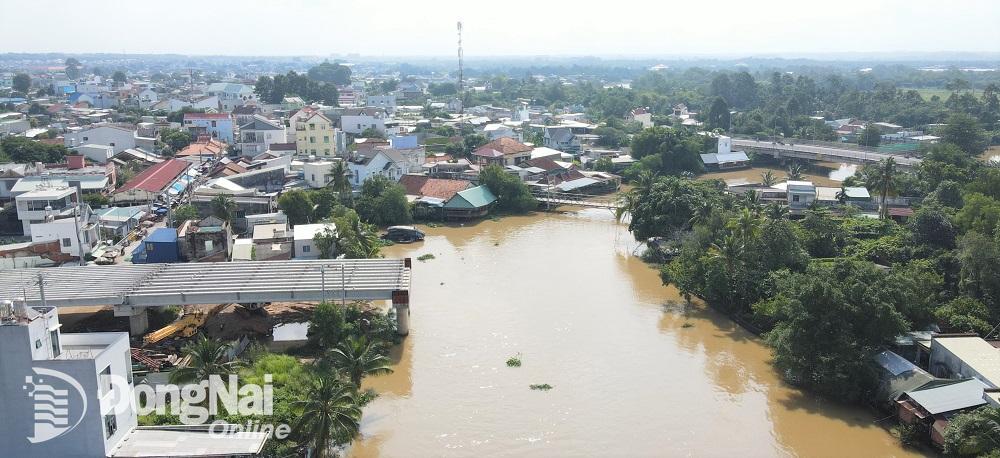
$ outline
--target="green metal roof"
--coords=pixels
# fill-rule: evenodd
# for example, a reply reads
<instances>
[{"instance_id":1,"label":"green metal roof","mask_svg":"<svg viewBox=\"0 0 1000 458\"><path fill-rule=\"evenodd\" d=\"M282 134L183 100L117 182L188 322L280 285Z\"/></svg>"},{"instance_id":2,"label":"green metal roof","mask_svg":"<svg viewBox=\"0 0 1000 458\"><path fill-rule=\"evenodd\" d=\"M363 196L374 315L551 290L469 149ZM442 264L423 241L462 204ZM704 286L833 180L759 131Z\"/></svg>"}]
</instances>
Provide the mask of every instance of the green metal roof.
<instances>
[{"instance_id":1,"label":"green metal roof","mask_svg":"<svg viewBox=\"0 0 1000 458\"><path fill-rule=\"evenodd\" d=\"M496 201L496 198L488 188L484 186L475 187L460 191L451 199L445 204L444 208L469 209L482 208Z\"/></svg>"}]
</instances>

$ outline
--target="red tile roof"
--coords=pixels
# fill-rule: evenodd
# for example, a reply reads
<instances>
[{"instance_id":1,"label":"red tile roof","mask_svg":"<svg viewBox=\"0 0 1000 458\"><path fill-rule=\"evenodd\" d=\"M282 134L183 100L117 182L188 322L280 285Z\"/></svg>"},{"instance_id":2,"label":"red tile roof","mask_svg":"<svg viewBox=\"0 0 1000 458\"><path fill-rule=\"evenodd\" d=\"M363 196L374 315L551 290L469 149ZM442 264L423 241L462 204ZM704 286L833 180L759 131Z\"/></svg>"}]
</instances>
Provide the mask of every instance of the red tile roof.
<instances>
[{"instance_id":1,"label":"red tile roof","mask_svg":"<svg viewBox=\"0 0 1000 458\"><path fill-rule=\"evenodd\" d=\"M116 192L123 192L135 189L150 192L162 192L170 185L183 173L191 166L190 162L178 159L170 159L154 165L148 168L134 177L117 190Z\"/></svg>"},{"instance_id":2,"label":"red tile roof","mask_svg":"<svg viewBox=\"0 0 1000 458\"><path fill-rule=\"evenodd\" d=\"M476 149L472 154L483 157L499 157L526 152L530 152L533 148L508 137L503 137L486 144Z\"/></svg>"},{"instance_id":3,"label":"red tile roof","mask_svg":"<svg viewBox=\"0 0 1000 458\"><path fill-rule=\"evenodd\" d=\"M412 195L437 198L447 201L460 191L470 188L472 185L470 181L462 180L438 179L420 175L403 175L399 182L406 190L406 195Z\"/></svg>"},{"instance_id":4,"label":"red tile roof","mask_svg":"<svg viewBox=\"0 0 1000 458\"><path fill-rule=\"evenodd\" d=\"M193 142L175 154L176 157L199 156L210 156L214 157L221 156L226 150L226 143L210 138L200 140Z\"/></svg>"}]
</instances>

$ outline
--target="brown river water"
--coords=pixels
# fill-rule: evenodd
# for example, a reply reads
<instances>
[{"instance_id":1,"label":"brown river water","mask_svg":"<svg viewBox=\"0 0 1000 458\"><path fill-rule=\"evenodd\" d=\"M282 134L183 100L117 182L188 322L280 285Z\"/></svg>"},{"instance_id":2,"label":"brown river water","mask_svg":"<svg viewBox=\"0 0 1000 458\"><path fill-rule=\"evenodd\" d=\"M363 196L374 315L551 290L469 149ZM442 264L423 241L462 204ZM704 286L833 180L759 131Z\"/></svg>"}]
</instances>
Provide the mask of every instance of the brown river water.
<instances>
[{"instance_id":1,"label":"brown river water","mask_svg":"<svg viewBox=\"0 0 1000 458\"><path fill-rule=\"evenodd\" d=\"M424 228L428 237L421 243L389 247L386 257L414 257L411 297L411 333L393 353L397 363L394 374L365 379L381 395L365 408L361 435L348 454L355 457L590 456L910 456L916 453L900 447L868 411L824 401L784 385L769 363L770 353L760 340L725 318L700 305L686 305L674 288L663 286L656 271L629 253L638 245L607 209L486 220L459 227ZM508 368L504 361L520 354L522 368ZM530 390L529 384L552 384L551 391ZM436 257L421 263L415 258L428 252Z\"/></svg>"}]
</instances>

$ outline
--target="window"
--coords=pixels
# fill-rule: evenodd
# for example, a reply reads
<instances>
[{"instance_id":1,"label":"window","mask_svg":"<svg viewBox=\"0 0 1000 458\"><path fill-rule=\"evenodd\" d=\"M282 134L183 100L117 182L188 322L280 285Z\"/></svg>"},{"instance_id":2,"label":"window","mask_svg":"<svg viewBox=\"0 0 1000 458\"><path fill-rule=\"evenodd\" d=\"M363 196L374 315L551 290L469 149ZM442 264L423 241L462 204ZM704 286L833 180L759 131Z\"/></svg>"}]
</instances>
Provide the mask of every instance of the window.
<instances>
[{"instance_id":1,"label":"window","mask_svg":"<svg viewBox=\"0 0 1000 458\"><path fill-rule=\"evenodd\" d=\"M212 240L205 240L204 244L206 253L207 252L211 252L214 248L214 244Z\"/></svg>"},{"instance_id":2,"label":"window","mask_svg":"<svg viewBox=\"0 0 1000 458\"><path fill-rule=\"evenodd\" d=\"M42 347L42 343L41 339L36 339L35 344L35 349L39 349Z\"/></svg>"},{"instance_id":3,"label":"window","mask_svg":"<svg viewBox=\"0 0 1000 458\"><path fill-rule=\"evenodd\" d=\"M86 136L84 136L83 139L83 141L87 141L90 139Z\"/></svg>"},{"instance_id":4,"label":"window","mask_svg":"<svg viewBox=\"0 0 1000 458\"><path fill-rule=\"evenodd\" d=\"M211 126L214 127L212 128L217 127L217 121L213 121L215 120L211 121Z\"/></svg>"},{"instance_id":5,"label":"window","mask_svg":"<svg viewBox=\"0 0 1000 458\"><path fill-rule=\"evenodd\" d=\"M62 241L62 247L66 248L67 247L71 247L72 245L71 239L69 238L63 238Z\"/></svg>"},{"instance_id":6,"label":"window","mask_svg":"<svg viewBox=\"0 0 1000 458\"><path fill-rule=\"evenodd\" d=\"M309 123L309 129L311 130L315 130L316 126L314 123Z\"/></svg>"},{"instance_id":7,"label":"window","mask_svg":"<svg viewBox=\"0 0 1000 458\"><path fill-rule=\"evenodd\" d=\"M311 250L311 246L307 245L304 245L302 248L303 253L309 253Z\"/></svg>"},{"instance_id":8,"label":"window","mask_svg":"<svg viewBox=\"0 0 1000 458\"><path fill-rule=\"evenodd\" d=\"M330 141L329 136L324 136L323 138L323 142L325 143L329 143Z\"/></svg>"},{"instance_id":9,"label":"window","mask_svg":"<svg viewBox=\"0 0 1000 458\"><path fill-rule=\"evenodd\" d=\"M309 142L311 143L315 143L316 142L315 139L317 137L310 136L309 138Z\"/></svg>"},{"instance_id":10,"label":"window","mask_svg":"<svg viewBox=\"0 0 1000 458\"><path fill-rule=\"evenodd\" d=\"M800 196L798 195L793 195L793 202L799 202L800 200Z\"/></svg>"},{"instance_id":11,"label":"window","mask_svg":"<svg viewBox=\"0 0 1000 458\"><path fill-rule=\"evenodd\" d=\"M126 367L127 378L127 382L131 385L133 382L133 374L130 367ZM125 355L125 359L126 361L130 361L131 356L131 352L126 352Z\"/></svg>"},{"instance_id":12,"label":"window","mask_svg":"<svg viewBox=\"0 0 1000 458\"><path fill-rule=\"evenodd\" d=\"M115 147L115 143L113 142L109 142L109 146L114 147Z\"/></svg>"},{"instance_id":13,"label":"window","mask_svg":"<svg viewBox=\"0 0 1000 458\"><path fill-rule=\"evenodd\" d=\"M104 422L106 433L106 438L109 438L113 436L117 430L117 421L114 413L113 412L104 416Z\"/></svg>"},{"instance_id":14,"label":"window","mask_svg":"<svg viewBox=\"0 0 1000 458\"><path fill-rule=\"evenodd\" d=\"M57 357L61 354L61 350L59 342L59 330L51 330L50 333L50 342L52 349L53 358Z\"/></svg>"},{"instance_id":15,"label":"window","mask_svg":"<svg viewBox=\"0 0 1000 458\"><path fill-rule=\"evenodd\" d=\"M111 370L110 365L103 369L100 373L99 379L100 387L100 394L102 397L108 393L112 390Z\"/></svg>"}]
</instances>

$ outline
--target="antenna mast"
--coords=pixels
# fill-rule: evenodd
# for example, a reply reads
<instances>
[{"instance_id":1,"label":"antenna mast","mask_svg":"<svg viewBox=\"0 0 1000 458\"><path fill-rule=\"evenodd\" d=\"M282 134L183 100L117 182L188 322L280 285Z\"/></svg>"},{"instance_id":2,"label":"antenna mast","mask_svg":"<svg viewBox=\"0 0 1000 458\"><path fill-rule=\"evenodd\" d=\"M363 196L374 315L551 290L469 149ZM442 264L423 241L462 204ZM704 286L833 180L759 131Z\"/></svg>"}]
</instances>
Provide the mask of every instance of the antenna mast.
<instances>
[{"instance_id":1,"label":"antenna mast","mask_svg":"<svg viewBox=\"0 0 1000 458\"><path fill-rule=\"evenodd\" d=\"M463 72L463 59L462 36L462 21L457 22L458 44L458 78L457 91L461 100L463 93L463 81L464 77ZM460 111L459 113L464 112L464 105Z\"/></svg>"}]
</instances>

